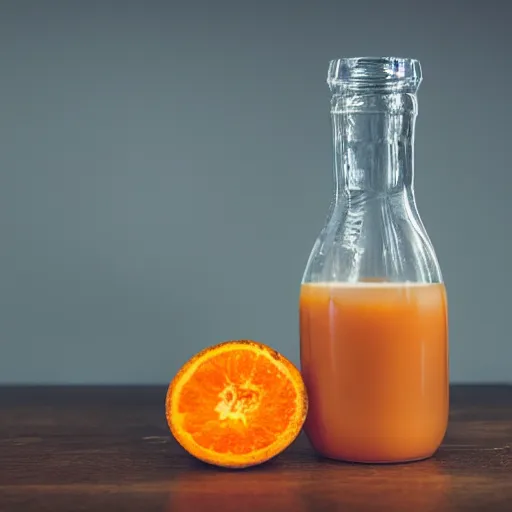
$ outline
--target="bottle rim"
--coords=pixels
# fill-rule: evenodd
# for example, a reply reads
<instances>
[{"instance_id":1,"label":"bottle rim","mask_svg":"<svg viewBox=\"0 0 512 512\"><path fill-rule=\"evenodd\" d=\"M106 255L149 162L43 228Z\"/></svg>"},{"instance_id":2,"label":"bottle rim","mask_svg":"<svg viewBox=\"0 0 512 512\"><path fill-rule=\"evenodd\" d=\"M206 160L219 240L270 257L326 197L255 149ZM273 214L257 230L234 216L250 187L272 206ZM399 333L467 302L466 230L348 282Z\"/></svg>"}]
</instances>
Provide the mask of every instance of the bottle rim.
<instances>
[{"instance_id":1,"label":"bottle rim","mask_svg":"<svg viewBox=\"0 0 512 512\"><path fill-rule=\"evenodd\" d=\"M326 81L333 92L354 91L362 91L415 93L422 80L422 70L419 60L411 58L393 57L350 57L331 60Z\"/></svg>"}]
</instances>

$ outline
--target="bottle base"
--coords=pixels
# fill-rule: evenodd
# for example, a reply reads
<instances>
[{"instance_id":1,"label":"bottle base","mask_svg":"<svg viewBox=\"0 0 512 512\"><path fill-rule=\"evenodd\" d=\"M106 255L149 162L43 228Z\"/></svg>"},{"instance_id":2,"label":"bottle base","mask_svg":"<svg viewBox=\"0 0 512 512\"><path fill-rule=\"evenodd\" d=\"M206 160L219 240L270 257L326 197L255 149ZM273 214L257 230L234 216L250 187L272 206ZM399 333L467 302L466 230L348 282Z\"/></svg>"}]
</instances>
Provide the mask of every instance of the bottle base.
<instances>
[{"instance_id":1,"label":"bottle base","mask_svg":"<svg viewBox=\"0 0 512 512\"><path fill-rule=\"evenodd\" d=\"M311 426L306 424L305 433L312 448L319 457L335 461L350 463L379 465L402 464L417 462L431 458L438 450L442 443L446 429L442 429L442 433L428 438L422 438L407 436L388 436L376 435L367 437L341 436L334 437L325 435L325 432L319 434L318 430L307 428Z\"/></svg>"}]
</instances>

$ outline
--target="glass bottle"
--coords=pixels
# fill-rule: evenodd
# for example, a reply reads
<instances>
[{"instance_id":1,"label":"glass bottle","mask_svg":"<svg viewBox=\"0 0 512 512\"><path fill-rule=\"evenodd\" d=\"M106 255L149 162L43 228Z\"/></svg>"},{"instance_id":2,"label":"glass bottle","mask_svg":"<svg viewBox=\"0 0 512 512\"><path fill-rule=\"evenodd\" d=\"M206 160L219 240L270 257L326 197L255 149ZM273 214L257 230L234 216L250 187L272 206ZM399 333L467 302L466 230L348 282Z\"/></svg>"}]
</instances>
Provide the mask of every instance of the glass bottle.
<instances>
[{"instance_id":1,"label":"glass bottle","mask_svg":"<svg viewBox=\"0 0 512 512\"><path fill-rule=\"evenodd\" d=\"M334 145L334 194L327 220L311 252L302 281L300 299L301 366L310 401L305 430L315 450L323 456L341 460L377 463L419 460L431 456L441 444L447 425L449 398L447 301L441 273L433 247L420 218L415 201L413 151L418 88L422 78L420 64L415 59L385 58L348 58L331 61L328 73L328 84L332 93L331 109Z\"/></svg>"}]
</instances>

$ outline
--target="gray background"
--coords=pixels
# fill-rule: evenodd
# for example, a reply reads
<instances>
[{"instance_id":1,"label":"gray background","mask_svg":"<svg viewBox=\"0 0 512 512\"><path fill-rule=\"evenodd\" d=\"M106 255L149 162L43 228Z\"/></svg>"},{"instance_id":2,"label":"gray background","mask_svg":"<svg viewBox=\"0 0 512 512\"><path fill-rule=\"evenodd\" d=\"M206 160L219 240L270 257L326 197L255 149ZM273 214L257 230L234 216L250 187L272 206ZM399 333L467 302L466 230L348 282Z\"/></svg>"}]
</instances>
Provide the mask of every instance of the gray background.
<instances>
[{"instance_id":1,"label":"gray background","mask_svg":"<svg viewBox=\"0 0 512 512\"><path fill-rule=\"evenodd\" d=\"M324 221L331 196L332 165L329 95L325 80L329 58L385 54L420 58L425 78L420 91L420 116L417 123L416 184L420 212L436 248L448 288L450 304L451 374L453 382L511 382L512 345L510 336L511 250L510 88L512 81L509 52L512 41L506 2L343 2L197 2L95 2L0 1L0 381L10 383L167 383L184 360L203 347L230 338L253 338L272 345L298 364L297 303L299 284L310 249Z\"/></svg>"}]
</instances>

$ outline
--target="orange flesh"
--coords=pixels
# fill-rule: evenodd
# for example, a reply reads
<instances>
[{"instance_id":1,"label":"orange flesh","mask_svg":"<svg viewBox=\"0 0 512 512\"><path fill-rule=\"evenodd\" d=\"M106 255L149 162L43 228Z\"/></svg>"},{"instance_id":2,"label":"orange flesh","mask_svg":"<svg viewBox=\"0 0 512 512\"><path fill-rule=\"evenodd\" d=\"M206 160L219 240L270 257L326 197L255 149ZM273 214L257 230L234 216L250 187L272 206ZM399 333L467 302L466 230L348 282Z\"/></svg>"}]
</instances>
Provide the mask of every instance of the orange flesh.
<instances>
[{"instance_id":1,"label":"orange flesh","mask_svg":"<svg viewBox=\"0 0 512 512\"><path fill-rule=\"evenodd\" d=\"M170 385L167 400L167 418L172 432L180 444L193 455L209 463L233 467L240 467L257 464L269 459L287 447L295 438L301 429L306 413L305 388L298 370L282 356L266 346L252 342L228 342L206 350L196 356L184 366Z\"/></svg>"},{"instance_id":2,"label":"orange flesh","mask_svg":"<svg viewBox=\"0 0 512 512\"><path fill-rule=\"evenodd\" d=\"M309 397L309 414L304 428L316 451L330 458L360 462L395 462L428 458L439 446L446 431L448 412L448 349L446 296L443 284L421 285L374 283L354 284L308 284L302 286L300 301L301 347L302 371Z\"/></svg>"}]
</instances>

